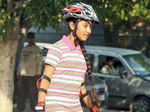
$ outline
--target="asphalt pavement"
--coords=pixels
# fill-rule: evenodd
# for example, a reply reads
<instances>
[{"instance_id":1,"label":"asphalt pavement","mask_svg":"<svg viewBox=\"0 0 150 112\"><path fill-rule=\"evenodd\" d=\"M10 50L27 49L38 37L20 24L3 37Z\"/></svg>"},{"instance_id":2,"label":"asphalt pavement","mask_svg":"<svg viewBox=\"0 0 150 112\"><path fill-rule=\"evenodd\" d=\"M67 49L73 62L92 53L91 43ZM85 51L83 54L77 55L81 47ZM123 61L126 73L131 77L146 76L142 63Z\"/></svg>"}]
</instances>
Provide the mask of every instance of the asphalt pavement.
<instances>
[{"instance_id":1,"label":"asphalt pavement","mask_svg":"<svg viewBox=\"0 0 150 112\"><path fill-rule=\"evenodd\" d=\"M23 111L21 111L22 112L33 112L30 107L30 104L28 99L25 106L25 110ZM128 112L130 111L118 110L120 111L116 110L103 109L103 110L99 112ZM14 112L19 112L21 112L19 111L17 109L17 106L15 110L14 108ZM88 110L87 112L89 112Z\"/></svg>"},{"instance_id":2,"label":"asphalt pavement","mask_svg":"<svg viewBox=\"0 0 150 112\"><path fill-rule=\"evenodd\" d=\"M106 109L101 112L128 112L130 111L118 110L120 111L116 110L108 110Z\"/></svg>"}]
</instances>

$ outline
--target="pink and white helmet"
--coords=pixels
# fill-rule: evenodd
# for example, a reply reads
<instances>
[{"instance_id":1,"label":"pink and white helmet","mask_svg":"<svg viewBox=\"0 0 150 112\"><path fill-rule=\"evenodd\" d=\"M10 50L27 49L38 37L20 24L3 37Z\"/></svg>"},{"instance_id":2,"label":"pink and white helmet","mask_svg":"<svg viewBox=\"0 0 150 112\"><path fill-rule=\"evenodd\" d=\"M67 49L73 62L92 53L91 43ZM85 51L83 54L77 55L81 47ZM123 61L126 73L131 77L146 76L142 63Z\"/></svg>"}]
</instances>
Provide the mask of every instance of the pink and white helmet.
<instances>
[{"instance_id":1,"label":"pink and white helmet","mask_svg":"<svg viewBox=\"0 0 150 112\"><path fill-rule=\"evenodd\" d=\"M76 18L88 20L95 21L93 22L99 23L99 20L94 10L91 5L88 5L84 3L80 2L76 3L73 3L62 9L63 14L64 14L63 18L66 20L70 18Z\"/></svg>"}]
</instances>

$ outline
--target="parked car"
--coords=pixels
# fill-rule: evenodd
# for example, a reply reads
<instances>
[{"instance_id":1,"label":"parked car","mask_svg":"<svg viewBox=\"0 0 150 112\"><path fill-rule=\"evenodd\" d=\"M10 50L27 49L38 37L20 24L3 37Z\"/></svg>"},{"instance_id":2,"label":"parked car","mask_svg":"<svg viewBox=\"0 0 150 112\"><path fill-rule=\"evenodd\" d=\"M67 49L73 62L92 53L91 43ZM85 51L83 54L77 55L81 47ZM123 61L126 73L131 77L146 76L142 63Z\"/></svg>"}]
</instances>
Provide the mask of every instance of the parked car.
<instances>
[{"instance_id":1,"label":"parked car","mask_svg":"<svg viewBox=\"0 0 150 112\"><path fill-rule=\"evenodd\" d=\"M128 109L132 107L133 112L149 112L150 110L150 60L143 54L139 51L126 49L110 47L89 46L85 46L90 60L92 64L92 69L93 73L92 74L94 82L94 86L96 90L100 100L102 101L102 107L106 108L121 109ZM102 66L103 67L106 62L107 57L112 57L113 59L114 68L117 70L116 74L110 74L102 73L101 71ZM41 43L37 43L37 46L38 45L43 49L47 48L48 44ZM86 87L89 92L90 89L90 83L87 77L86 83ZM81 100L84 109L87 110L85 106Z\"/></svg>"},{"instance_id":2,"label":"parked car","mask_svg":"<svg viewBox=\"0 0 150 112\"><path fill-rule=\"evenodd\" d=\"M101 100L105 102L103 104L106 108L125 109L129 109L130 106L134 112L149 112L150 110L150 60L143 54L140 51L125 49L110 47L102 47L90 46L86 46L86 49L90 59L92 63L93 75L92 73L95 84L95 88L100 90L97 90L99 95L100 95L104 96L99 98L104 98ZM102 73L101 71L102 66L103 67L106 62L107 57L112 57L113 59L114 67L117 71L116 74L112 74ZM89 83L86 84L87 88L89 88ZM102 87L104 91L102 93L101 91Z\"/></svg>"}]
</instances>

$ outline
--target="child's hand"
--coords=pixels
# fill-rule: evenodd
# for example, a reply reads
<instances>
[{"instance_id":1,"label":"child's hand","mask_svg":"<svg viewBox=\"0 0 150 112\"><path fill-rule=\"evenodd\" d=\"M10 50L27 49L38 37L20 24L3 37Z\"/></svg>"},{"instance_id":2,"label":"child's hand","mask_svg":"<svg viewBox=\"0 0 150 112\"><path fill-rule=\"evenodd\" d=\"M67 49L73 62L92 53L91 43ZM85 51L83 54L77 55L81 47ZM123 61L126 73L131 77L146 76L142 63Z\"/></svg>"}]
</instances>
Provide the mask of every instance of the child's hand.
<instances>
[{"instance_id":1,"label":"child's hand","mask_svg":"<svg viewBox=\"0 0 150 112\"><path fill-rule=\"evenodd\" d=\"M38 103L35 107L35 110L38 112L45 112L45 103L43 102Z\"/></svg>"},{"instance_id":2,"label":"child's hand","mask_svg":"<svg viewBox=\"0 0 150 112\"><path fill-rule=\"evenodd\" d=\"M98 107L97 106L93 106L92 108L92 112L98 112Z\"/></svg>"}]
</instances>

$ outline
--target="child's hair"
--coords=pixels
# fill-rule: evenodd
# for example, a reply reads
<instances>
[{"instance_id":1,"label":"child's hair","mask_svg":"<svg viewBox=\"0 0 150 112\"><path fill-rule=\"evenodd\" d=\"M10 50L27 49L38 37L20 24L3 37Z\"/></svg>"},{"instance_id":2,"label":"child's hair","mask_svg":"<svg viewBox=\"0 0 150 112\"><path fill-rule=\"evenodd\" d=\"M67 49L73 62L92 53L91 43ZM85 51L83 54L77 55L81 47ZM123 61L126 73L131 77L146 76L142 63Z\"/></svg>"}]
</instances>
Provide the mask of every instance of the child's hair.
<instances>
[{"instance_id":1,"label":"child's hair","mask_svg":"<svg viewBox=\"0 0 150 112\"><path fill-rule=\"evenodd\" d=\"M75 33L76 29L72 31L69 26L70 25L68 25L70 32L72 32L75 37L75 38L74 42L76 46L79 44L81 48L83 54L86 61L87 68L88 78L91 83L92 81L92 76L91 78L92 69L90 61L86 52L86 50L83 44L84 43L80 41L76 36L76 31ZM73 21L76 26L77 24L77 19L75 18L71 18L67 19L68 23L69 21ZM77 28L77 26L74 27Z\"/></svg>"},{"instance_id":2,"label":"child's hair","mask_svg":"<svg viewBox=\"0 0 150 112\"><path fill-rule=\"evenodd\" d=\"M75 41L74 39L75 46L80 45L83 55L86 61L87 69L87 73L90 84L91 88L90 86L90 90L89 94L91 98L90 98L93 103L95 102L95 103L99 104L100 102L97 95L94 87L94 83L92 79L92 67L89 59L85 48L83 44L84 43L80 41L76 35L76 31L75 33L76 29L72 31L70 28L69 28L70 32L72 32L75 37ZM77 28L77 19L72 18L68 20L69 21L67 22L72 21L75 23L76 26L74 27ZM67 26L69 27L69 25Z\"/></svg>"},{"instance_id":3,"label":"child's hair","mask_svg":"<svg viewBox=\"0 0 150 112\"><path fill-rule=\"evenodd\" d=\"M85 58L87 67L87 71L89 80L91 81L92 77L91 76L92 72L92 68L91 63L88 56L85 48L82 42L80 41L79 43L83 54Z\"/></svg>"},{"instance_id":4,"label":"child's hair","mask_svg":"<svg viewBox=\"0 0 150 112\"><path fill-rule=\"evenodd\" d=\"M35 33L33 32L28 32L27 34L27 38L33 38L34 40L35 36Z\"/></svg>"},{"instance_id":5,"label":"child's hair","mask_svg":"<svg viewBox=\"0 0 150 112\"><path fill-rule=\"evenodd\" d=\"M87 69L88 78L91 83L92 81L92 75L91 77L92 71L92 67L88 56L85 48L83 44L83 42L81 42L77 37L75 40L75 43L80 45L83 55L86 61Z\"/></svg>"}]
</instances>

